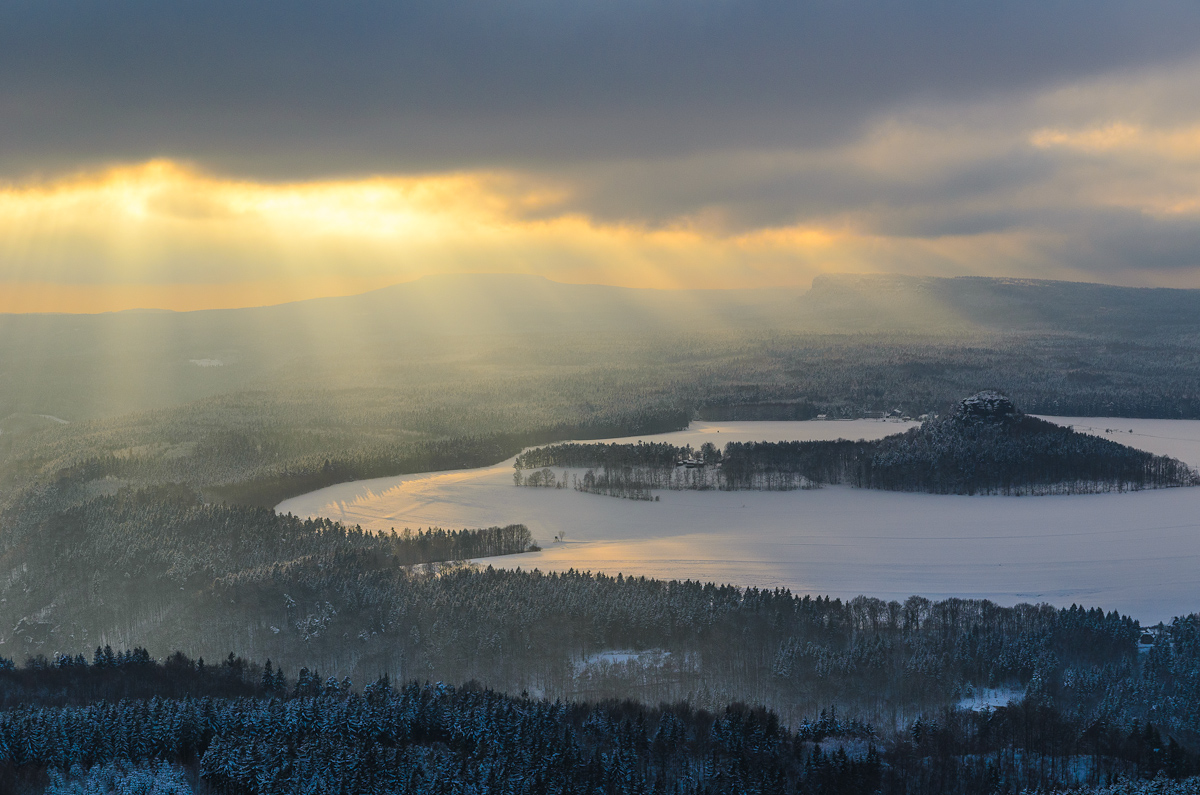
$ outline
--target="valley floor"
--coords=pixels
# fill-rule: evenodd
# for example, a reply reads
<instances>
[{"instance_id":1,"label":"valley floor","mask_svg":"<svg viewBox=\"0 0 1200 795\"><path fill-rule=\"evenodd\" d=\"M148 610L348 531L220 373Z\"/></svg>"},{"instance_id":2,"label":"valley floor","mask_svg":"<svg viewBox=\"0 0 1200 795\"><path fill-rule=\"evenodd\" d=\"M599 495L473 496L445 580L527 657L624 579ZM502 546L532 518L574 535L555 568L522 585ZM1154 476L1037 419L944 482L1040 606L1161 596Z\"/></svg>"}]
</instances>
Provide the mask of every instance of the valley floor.
<instances>
[{"instance_id":1,"label":"valley floor","mask_svg":"<svg viewBox=\"0 0 1200 795\"><path fill-rule=\"evenodd\" d=\"M276 510L303 516L321 516L374 530L428 527L460 528L524 522L545 548L541 552L481 561L496 566L565 570L569 568L669 579L696 579L848 598L862 594L888 599L910 596L984 598L1003 604L1044 601L1064 607L1073 603L1119 610L1149 624L1196 610L1200 559L1200 489L1171 489L1130 493L1041 497L955 496L885 492L840 487L788 492L659 492L660 502L639 502L560 489L514 487L511 460L494 467L377 479L337 485L285 501ZM876 438L903 431L910 423L860 420L845 422L694 423L688 430L649 438L697 447L704 442ZM1051 420L1200 467L1200 421L1046 417Z\"/></svg>"}]
</instances>

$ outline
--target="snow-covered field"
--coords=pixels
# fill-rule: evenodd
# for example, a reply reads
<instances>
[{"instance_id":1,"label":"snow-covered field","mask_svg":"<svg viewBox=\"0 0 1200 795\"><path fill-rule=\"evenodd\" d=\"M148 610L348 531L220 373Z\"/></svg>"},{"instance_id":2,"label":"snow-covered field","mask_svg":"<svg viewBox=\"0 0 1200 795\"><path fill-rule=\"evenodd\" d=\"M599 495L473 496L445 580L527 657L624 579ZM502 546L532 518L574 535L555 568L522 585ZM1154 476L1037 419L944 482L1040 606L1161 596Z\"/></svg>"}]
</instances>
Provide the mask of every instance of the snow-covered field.
<instances>
[{"instance_id":1,"label":"snow-covered field","mask_svg":"<svg viewBox=\"0 0 1200 795\"><path fill-rule=\"evenodd\" d=\"M841 487L789 492L660 492L660 502L638 502L565 490L513 487L511 460L494 467L377 479L338 485L285 501L276 510L303 516L322 516L371 529L442 527L457 528L524 522L544 546L543 552L486 560L496 566L565 570L571 568L646 577L708 580L848 598L860 594L900 600L908 596L988 598L1007 605L1022 601L1099 606L1131 614L1147 623L1200 609L1200 488L1113 494L1033 497L971 497L881 492ZM710 440L722 447L727 441L877 438L902 431L909 423L862 420L845 422L694 423L688 430L649 438L696 446ZM1046 418L1134 446L1200 466L1200 421L1136 420L1113 418Z\"/></svg>"},{"instance_id":2,"label":"snow-covered field","mask_svg":"<svg viewBox=\"0 0 1200 795\"><path fill-rule=\"evenodd\" d=\"M970 692L959 701L958 707L965 710L980 711L1006 706L1010 701L1019 701L1024 697L1025 693L1023 689L1009 688L981 688Z\"/></svg>"}]
</instances>

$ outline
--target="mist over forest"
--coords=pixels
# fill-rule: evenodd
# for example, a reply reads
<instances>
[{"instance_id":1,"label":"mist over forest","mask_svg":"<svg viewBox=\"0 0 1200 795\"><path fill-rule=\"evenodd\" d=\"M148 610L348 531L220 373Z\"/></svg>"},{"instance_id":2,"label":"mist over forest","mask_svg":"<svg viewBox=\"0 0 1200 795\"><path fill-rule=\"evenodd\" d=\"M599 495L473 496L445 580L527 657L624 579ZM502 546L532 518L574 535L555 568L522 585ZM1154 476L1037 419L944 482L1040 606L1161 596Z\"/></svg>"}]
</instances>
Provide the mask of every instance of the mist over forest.
<instances>
[{"instance_id":1,"label":"mist over forest","mask_svg":"<svg viewBox=\"0 0 1200 795\"><path fill-rule=\"evenodd\" d=\"M637 468L636 486L662 488L686 459L721 467L722 488L769 488L777 480L957 494L1063 493L1195 484L1188 465L1034 419L1031 415L1200 419L1200 292L1002 279L825 276L809 290L658 291L561 284L522 275L427 278L363 295L244 310L0 316L0 782L9 792L115 792L125 785L176 787L172 792L302 792L303 781L353 781L352 792L504 791L519 779L556 792L1014 792L1033 787L1085 787L1200 775L1200 614L1149 627L1100 603L1061 607L933 597L843 599L735 584L625 577L616 572L500 570L469 559L522 556L549 542L520 525L397 528L392 534L274 512L281 500L349 480L492 466L515 456L528 474L544 467ZM881 441L763 443L706 451L577 443L679 430L692 422L882 417L926 417L924 426ZM962 419L964 396L997 391L1021 410L997 426Z\"/></svg>"},{"instance_id":2,"label":"mist over forest","mask_svg":"<svg viewBox=\"0 0 1200 795\"><path fill-rule=\"evenodd\" d=\"M1200 795L1200 4L1183 0L998 1L884 0L288 2L0 1L0 795Z\"/></svg>"}]
</instances>

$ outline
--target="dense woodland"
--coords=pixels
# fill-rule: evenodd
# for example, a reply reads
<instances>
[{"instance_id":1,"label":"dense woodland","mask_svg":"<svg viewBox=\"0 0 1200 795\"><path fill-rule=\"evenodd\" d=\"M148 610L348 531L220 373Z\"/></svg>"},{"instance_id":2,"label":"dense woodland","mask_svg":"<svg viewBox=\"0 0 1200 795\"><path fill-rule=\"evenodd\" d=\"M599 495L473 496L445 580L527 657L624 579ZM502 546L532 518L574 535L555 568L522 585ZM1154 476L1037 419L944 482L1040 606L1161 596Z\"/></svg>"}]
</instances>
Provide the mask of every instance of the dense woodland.
<instances>
[{"instance_id":1,"label":"dense woodland","mask_svg":"<svg viewBox=\"0 0 1200 795\"><path fill-rule=\"evenodd\" d=\"M984 792L1191 774L1200 745L1200 617L1180 617L1139 646L1144 631L1130 618L1099 610L952 600L842 601L713 584L499 570L461 564L461 558L521 553L535 542L522 527L404 532L376 536L332 523L275 515L269 508L285 498L343 480L499 463L527 446L674 430L694 419L801 419L937 413L943 418L866 450L853 441L819 448L752 445L722 449L558 447L564 456L594 456L565 482L598 491L652 496L660 471L690 487L719 487L718 477L769 489L848 481L879 488L1001 493L1182 484L1190 473L1091 437L1047 428L1025 416L999 424L953 419L960 397L986 386L1002 390L1030 414L1200 418L1200 328L1182 290L1082 298L1050 288L957 281L918 290L954 308L940 313L921 303L913 317L969 319L946 328L898 323L887 313L917 294L826 285L814 326L762 323L735 313L645 311L637 326L587 313L513 309L509 328L479 328L478 313L380 310L360 324L314 304L294 327L227 317L180 316L189 332L173 333L172 318L7 319L0 340L0 654L31 663L0 674L0 724L6 731L5 782L60 793L109 792L153 782L163 792L288 791L289 782L323 764L331 781L385 781L378 760L405 753L418 791L469 791L468 778L493 771L510 787L562 784L564 791L787 791ZM161 742L198 711L228 739L186 752L123 742L79 761L39 756L71 736L92 744L137 736ZM567 459L527 464L520 476L563 486ZM953 708L984 697L1020 702L984 713ZM327 742L293 729L306 721L333 721ZM482 732L488 715L517 720L515 734ZM675 757L653 755L655 739L686 736ZM983 472L973 465L981 445L1004 453ZM358 690L383 675L414 686ZM249 660L273 660L272 688ZM1196 793L1196 780L1158 790ZM552 746L534 744L533 719ZM258 780L282 769L273 791ZM264 729L264 717L295 719ZM797 314L781 299L777 318Z\"/></svg>"},{"instance_id":2,"label":"dense woodland","mask_svg":"<svg viewBox=\"0 0 1200 795\"><path fill-rule=\"evenodd\" d=\"M570 572L558 574L478 568L451 562L461 555L528 549L528 533L520 526L472 532L373 535L322 520L301 520L262 509L207 505L179 488L121 493L47 518L25 538L14 538L0 559L8 575L0 586L0 599L12 622L0 638L9 657L89 654L97 645L144 646L160 657L176 649L212 660L228 653L330 671L362 681L386 672L395 679L477 680L501 691L588 700L635 697L649 703L683 700L711 709L735 701L767 705L790 723L832 704L880 725L898 725L987 688L1043 692L1062 710L1094 720L1153 720L1184 742L1200 741L1200 635L1193 617L1165 629L1164 642L1139 655L1137 622L1114 613L1029 605L1006 608L984 602L912 598L902 603L860 598L849 602L695 582L667 582ZM625 650L636 654L614 659L608 653ZM447 562L416 563L444 555Z\"/></svg>"},{"instance_id":3,"label":"dense woodland","mask_svg":"<svg viewBox=\"0 0 1200 795\"><path fill-rule=\"evenodd\" d=\"M527 279L484 278L415 285L354 298L234 312L96 316L14 316L0 318L0 503L55 482L55 507L126 487L182 482L211 499L264 506L342 480L499 462L528 445L680 428L691 419L773 419L846 418L896 410L909 416L950 411L961 397L983 387L1001 389L1032 415L1200 418L1200 324L1196 320L1196 291L1145 291L1061 283L976 279L926 280L891 277L823 277L808 294L731 293L726 305L712 305L713 295L589 288Z\"/></svg>"},{"instance_id":4,"label":"dense woodland","mask_svg":"<svg viewBox=\"0 0 1200 795\"><path fill-rule=\"evenodd\" d=\"M827 709L876 727L881 789L912 792L973 791L979 781L1072 783L1067 771L1138 775L1138 768L1184 770L1163 749L1200 750L1200 617L1184 617L1161 629L1153 644L1139 646L1142 630L1133 619L1095 609L995 605L964 600L887 602L863 597L849 602L711 584L487 569L453 562L463 557L524 550L533 542L523 528L374 535L330 522L281 516L268 509L208 502L190 486L121 487L115 494L87 494L86 480L73 476L21 493L0 542L3 653L21 659L96 660L95 648L143 646L159 657L179 649L192 658L272 660L295 677L302 667L365 683L387 673L393 681L479 682L499 693L590 703L631 698L644 705L680 703L720 716L734 702L764 706L792 733ZM998 735L974 713L945 712L985 693L1007 694L1027 705L1002 714L1024 721ZM158 776L157 768L97 758L95 776ZM197 758L161 774L207 788ZM782 771L789 785L802 781L812 752L804 750ZM82 765L75 780L66 768L62 788L90 776ZM1040 744L1032 756L1012 738ZM718 452L707 448L692 454L701 462ZM659 713L641 706L651 727ZM192 699L187 690L159 698ZM446 751L437 744L428 759Z\"/></svg>"},{"instance_id":5,"label":"dense woodland","mask_svg":"<svg viewBox=\"0 0 1200 795\"><path fill-rule=\"evenodd\" d=\"M1200 352L1186 347L1046 336L799 335L781 333L599 338L569 337L550 346L540 339L513 338L422 343L403 350L406 358L384 367L349 358L341 368L317 364L299 374L267 371L253 389L133 414L82 420L65 410L15 399L0 407L0 501L49 482L62 483L55 500L77 500L129 486L181 481L214 499L267 506L312 489L349 479L498 463L527 445L678 429L693 418L766 419L848 418L895 410L911 416L952 411L958 400L985 385L1001 389L1028 413L1075 416L1200 417ZM11 361L0 388L22 371ZM44 412L70 420L64 425L32 412Z\"/></svg>"},{"instance_id":6,"label":"dense woodland","mask_svg":"<svg viewBox=\"0 0 1200 795\"><path fill-rule=\"evenodd\" d=\"M565 485L566 477L556 477L550 467L587 468L583 476L575 475L571 484L578 490L637 499L651 499L651 489L750 489L783 490L812 487L819 484L847 484L863 488L960 494L1026 494L1075 493L1200 485L1200 476L1184 463L1018 413L1009 400L995 393L982 393L962 401L954 414L926 419L919 427L875 441L731 442L721 452L708 442L699 451L666 443L606 444L565 443L527 450L517 457L515 483L526 486Z\"/></svg>"},{"instance_id":7,"label":"dense woodland","mask_svg":"<svg viewBox=\"0 0 1200 795\"><path fill-rule=\"evenodd\" d=\"M1152 723L1085 722L1063 713L1038 694L982 712L950 708L883 731L831 708L789 727L770 711L734 703L712 712L681 703L650 706L630 701L579 702L507 696L471 683L461 687L413 682L395 688L385 675L358 689L350 679L302 669L292 678L269 661L260 666L233 655L214 665L176 653L160 664L141 649L123 652L97 648L89 661L83 657L33 658L20 668L0 658L0 784L6 792L89 793L464 793L657 793L889 793L999 793L1124 781L1129 792L1153 778L1154 792L1190 792L1199 782L1200 758Z\"/></svg>"},{"instance_id":8,"label":"dense woodland","mask_svg":"<svg viewBox=\"0 0 1200 795\"><path fill-rule=\"evenodd\" d=\"M558 408L612 405L604 397L611 384L620 383L624 398L637 400L651 391L734 418L776 418L755 413L775 411L800 420L806 410L840 416L900 408L912 416L945 406L981 386L1003 389L1033 414L1200 418L1200 291L1146 290L1028 280L824 276L815 280L812 291L639 291L555 283L524 276L480 276L418 282L360 296L241 311L87 316L0 316L0 423L11 415L53 415L75 423L183 406L222 395L254 393L288 396L320 389L327 401L343 402L343 418L364 413L374 398L385 393L399 413L429 413L442 399L461 406L483 388L493 393L475 405L485 411L523 403L527 414ZM369 392L365 401L347 401L342 392ZM463 434L483 431L478 422L456 426ZM221 364L202 368L194 360Z\"/></svg>"}]
</instances>

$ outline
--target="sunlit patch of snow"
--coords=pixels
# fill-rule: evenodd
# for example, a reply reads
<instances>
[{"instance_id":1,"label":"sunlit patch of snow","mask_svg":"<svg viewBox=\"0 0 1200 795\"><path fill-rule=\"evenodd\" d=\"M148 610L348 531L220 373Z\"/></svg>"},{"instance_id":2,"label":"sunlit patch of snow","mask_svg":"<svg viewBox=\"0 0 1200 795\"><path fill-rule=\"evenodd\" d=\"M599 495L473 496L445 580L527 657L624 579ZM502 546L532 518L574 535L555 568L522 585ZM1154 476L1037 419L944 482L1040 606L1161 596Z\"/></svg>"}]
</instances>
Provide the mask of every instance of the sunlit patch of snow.
<instances>
[{"instance_id":1,"label":"sunlit patch of snow","mask_svg":"<svg viewBox=\"0 0 1200 795\"><path fill-rule=\"evenodd\" d=\"M962 697L958 703L960 709L975 711L980 711L1005 706L1010 702L1020 702L1024 697L1024 690L1008 687L999 688L976 688Z\"/></svg>"},{"instance_id":2,"label":"sunlit patch of snow","mask_svg":"<svg viewBox=\"0 0 1200 795\"><path fill-rule=\"evenodd\" d=\"M34 416L36 416L52 421L59 424L65 425L70 424L69 421L52 415L46 414L38 414Z\"/></svg>"},{"instance_id":3,"label":"sunlit patch of snow","mask_svg":"<svg viewBox=\"0 0 1200 795\"><path fill-rule=\"evenodd\" d=\"M660 649L652 649L643 651L611 650L594 653L575 661L574 668L576 677L588 672L593 672L619 665L634 666L645 668L663 668L671 661L671 652Z\"/></svg>"},{"instance_id":4,"label":"sunlit patch of snow","mask_svg":"<svg viewBox=\"0 0 1200 795\"><path fill-rule=\"evenodd\" d=\"M1200 565L1200 487L1124 493L1035 497L928 495L836 487L790 492L660 492L661 502L633 501L569 490L514 487L511 459L495 467L384 478L337 485L283 502L276 509L302 516L323 516L374 531L435 526L457 528L524 522L544 547L540 552L484 560L498 567L564 571L568 568L665 579L694 579L850 598L860 594L902 600L908 596L986 598L1002 604L1047 602L1065 607L1073 603L1119 610L1149 624L1195 611L1196 570ZM875 421L694 423L688 430L649 438L697 447L704 442L877 438L904 430L913 423ZM1200 465L1200 421L1046 418L1059 424L1125 430L1105 437Z\"/></svg>"}]
</instances>

